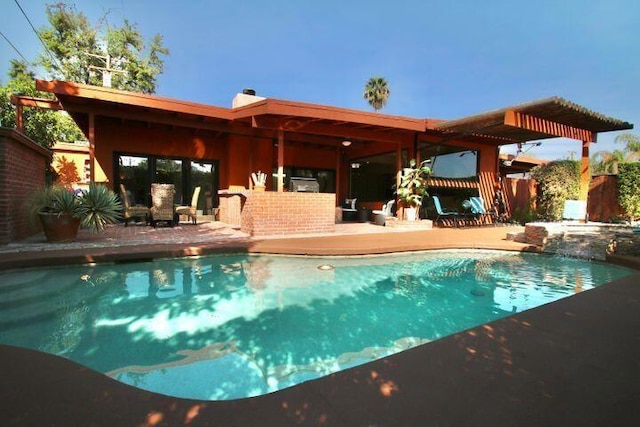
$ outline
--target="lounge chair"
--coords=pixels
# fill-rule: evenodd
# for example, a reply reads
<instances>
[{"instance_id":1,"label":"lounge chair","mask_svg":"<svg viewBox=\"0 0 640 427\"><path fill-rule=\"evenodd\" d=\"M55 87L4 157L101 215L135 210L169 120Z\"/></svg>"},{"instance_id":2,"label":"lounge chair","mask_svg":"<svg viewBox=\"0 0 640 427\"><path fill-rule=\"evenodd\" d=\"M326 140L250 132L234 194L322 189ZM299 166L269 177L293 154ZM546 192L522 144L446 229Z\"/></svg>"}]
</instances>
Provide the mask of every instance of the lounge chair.
<instances>
[{"instance_id":1,"label":"lounge chair","mask_svg":"<svg viewBox=\"0 0 640 427\"><path fill-rule=\"evenodd\" d=\"M149 223L149 218L150 210L147 206L136 204L134 205L130 196L130 192L127 190L123 184L120 184L120 196L124 209L123 216L125 227L127 227L129 222L134 219L144 219L146 225Z\"/></svg>"},{"instance_id":2,"label":"lounge chair","mask_svg":"<svg viewBox=\"0 0 640 427\"><path fill-rule=\"evenodd\" d=\"M562 216L562 220L579 221L584 221L587 217L587 202L582 200L565 200L564 205Z\"/></svg>"},{"instance_id":3,"label":"lounge chair","mask_svg":"<svg viewBox=\"0 0 640 427\"><path fill-rule=\"evenodd\" d=\"M385 226L387 218L393 218L394 216L392 210L395 200L391 200L384 204L383 205L381 210L373 210L372 212L375 224Z\"/></svg>"},{"instance_id":4,"label":"lounge chair","mask_svg":"<svg viewBox=\"0 0 640 427\"><path fill-rule=\"evenodd\" d=\"M447 209L442 207L439 197L434 195L432 198L436 212L437 216L436 217L436 223L445 219L449 218L453 218L455 227L458 227L458 224L460 215L458 211L454 210Z\"/></svg>"},{"instance_id":5,"label":"lounge chair","mask_svg":"<svg viewBox=\"0 0 640 427\"><path fill-rule=\"evenodd\" d=\"M152 206L150 210L151 216L151 222L154 227L156 227L158 222L167 222L172 228L174 225L174 200L175 188L173 184L163 184L153 183L151 187Z\"/></svg>"},{"instance_id":6,"label":"lounge chair","mask_svg":"<svg viewBox=\"0 0 640 427\"><path fill-rule=\"evenodd\" d=\"M481 197L477 196L475 197L470 197L468 201L471 213L479 222L481 224L485 223L485 218L495 218L495 213L493 210L489 211L485 210L484 201ZM496 223L494 220L494 225Z\"/></svg>"},{"instance_id":7,"label":"lounge chair","mask_svg":"<svg viewBox=\"0 0 640 427\"><path fill-rule=\"evenodd\" d=\"M197 222L197 204L201 187L199 186L194 189L194 190L190 206L179 206L175 208L176 214L189 216L195 226Z\"/></svg>"}]
</instances>

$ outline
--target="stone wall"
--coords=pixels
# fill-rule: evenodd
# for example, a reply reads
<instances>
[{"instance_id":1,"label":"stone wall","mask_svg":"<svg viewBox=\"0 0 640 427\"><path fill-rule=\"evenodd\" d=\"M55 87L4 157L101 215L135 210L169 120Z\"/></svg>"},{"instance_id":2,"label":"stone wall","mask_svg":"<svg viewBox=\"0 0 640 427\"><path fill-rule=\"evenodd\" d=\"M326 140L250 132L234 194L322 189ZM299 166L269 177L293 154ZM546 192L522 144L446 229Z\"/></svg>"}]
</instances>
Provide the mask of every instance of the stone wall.
<instances>
[{"instance_id":1,"label":"stone wall","mask_svg":"<svg viewBox=\"0 0 640 427\"><path fill-rule=\"evenodd\" d=\"M47 166L51 160L50 152L16 130L7 128L0 128L0 244L6 244L26 237L38 231L30 229L24 206L25 200L33 190L43 187L46 183L45 173Z\"/></svg>"},{"instance_id":2,"label":"stone wall","mask_svg":"<svg viewBox=\"0 0 640 427\"><path fill-rule=\"evenodd\" d=\"M610 224L604 223L556 222L558 223L529 223L525 225L524 242L542 247L544 252L568 256L591 259L605 260L607 254L614 251L615 242L620 239L620 236L628 234L633 235L632 228L627 225Z\"/></svg>"}]
</instances>

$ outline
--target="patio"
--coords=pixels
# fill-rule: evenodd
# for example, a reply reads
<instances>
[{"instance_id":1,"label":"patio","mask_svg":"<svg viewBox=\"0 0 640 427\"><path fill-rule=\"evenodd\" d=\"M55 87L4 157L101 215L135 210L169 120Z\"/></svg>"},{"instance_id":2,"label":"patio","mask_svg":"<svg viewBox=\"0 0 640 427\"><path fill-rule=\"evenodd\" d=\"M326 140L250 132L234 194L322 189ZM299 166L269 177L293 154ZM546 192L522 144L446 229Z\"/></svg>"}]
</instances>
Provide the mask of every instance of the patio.
<instances>
[{"instance_id":1,"label":"patio","mask_svg":"<svg viewBox=\"0 0 640 427\"><path fill-rule=\"evenodd\" d=\"M636 378L640 368L640 294L639 273L573 297L441 339L383 359L269 395L233 401L205 402L173 398L137 390L66 360L33 351L0 345L3 381L0 390L4 425L217 425L252 425L402 426L415 425L637 425L640 421L640 384ZM0 269L70 262L109 261L201 254L222 251L246 251L261 253L344 255L447 248L481 248L515 250L538 250L533 246L506 240L507 233L522 231L522 227L437 228L427 231L410 231L366 224L339 224L333 235L307 235L294 238L253 238L215 222L154 229L146 226L111 227L102 235L82 234L76 243L60 245L45 244L40 236L0 248Z\"/></svg>"}]
</instances>

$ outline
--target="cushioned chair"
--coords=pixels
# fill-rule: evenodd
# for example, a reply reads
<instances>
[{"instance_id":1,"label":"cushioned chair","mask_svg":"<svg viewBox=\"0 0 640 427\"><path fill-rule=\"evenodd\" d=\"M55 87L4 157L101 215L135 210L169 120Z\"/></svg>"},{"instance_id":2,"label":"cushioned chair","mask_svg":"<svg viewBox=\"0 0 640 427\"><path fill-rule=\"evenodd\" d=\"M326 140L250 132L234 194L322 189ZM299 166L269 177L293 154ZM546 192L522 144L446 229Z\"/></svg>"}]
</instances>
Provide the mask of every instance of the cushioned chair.
<instances>
[{"instance_id":1,"label":"cushioned chair","mask_svg":"<svg viewBox=\"0 0 640 427\"><path fill-rule=\"evenodd\" d=\"M381 210L374 210L372 211L374 223L377 225L385 226L388 218L392 218L394 217L392 209L395 202L395 200L391 200L384 204L383 205Z\"/></svg>"},{"instance_id":2,"label":"cushioned chair","mask_svg":"<svg viewBox=\"0 0 640 427\"><path fill-rule=\"evenodd\" d=\"M442 207L439 197L434 195L432 198L436 212L436 222L440 221L442 224L442 220L448 218L453 218L455 227L458 227L458 224L460 215L458 211L454 210L450 210Z\"/></svg>"},{"instance_id":3,"label":"cushioned chair","mask_svg":"<svg viewBox=\"0 0 640 427\"><path fill-rule=\"evenodd\" d=\"M472 215L478 220L480 224L484 224L485 219L494 218L494 226L496 222L495 219L495 213L493 210L487 211L484 205L484 201L481 197L477 196L475 197L470 197L468 201L470 210Z\"/></svg>"},{"instance_id":4,"label":"cushioned chair","mask_svg":"<svg viewBox=\"0 0 640 427\"><path fill-rule=\"evenodd\" d=\"M123 215L125 228L131 220L136 219L144 219L145 224L148 224L149 220L150 209L146 206L137 204L134 205L130 193L123 184L120 184L120 196L124 210Z\"/></svg>"},{"instance_id":5,"label":"cushioned chair","mask_svg":"<svg viewBox=\"0 0 640 427\"><path fill-rule=\"evenodd\" d=\"M343 204L342 211L342 221L357 221L357 209L356 205L357 201L357 197L352 199L345 199L345 203Z\"/></svg>"},{"instance_id":6,"label":"cushioned chair","mask_svg":"<svg viewBox=\"0 0 640 427\"><path fill-rule=\"evenodd\" d=\"M151 187L152 206L150 210L151 218L151 222L154 227L156 227L158 222L166 222L173 227L174 223L174 200L175 188L173 184L163 184L153 183Z\"/></svg>"},{"instance_id":7,"label":"cushioned chair","mask_svg":"<svg viewBox=\"0 0 640 427\"><path fill-rule=\"evenodd\" d=\"M175 208L176 214L189 216L193 224L197 224L197 204L201 187L199 186L194 189L194 190L190 206L179 206Z\"/></svg>"}]
</instances>

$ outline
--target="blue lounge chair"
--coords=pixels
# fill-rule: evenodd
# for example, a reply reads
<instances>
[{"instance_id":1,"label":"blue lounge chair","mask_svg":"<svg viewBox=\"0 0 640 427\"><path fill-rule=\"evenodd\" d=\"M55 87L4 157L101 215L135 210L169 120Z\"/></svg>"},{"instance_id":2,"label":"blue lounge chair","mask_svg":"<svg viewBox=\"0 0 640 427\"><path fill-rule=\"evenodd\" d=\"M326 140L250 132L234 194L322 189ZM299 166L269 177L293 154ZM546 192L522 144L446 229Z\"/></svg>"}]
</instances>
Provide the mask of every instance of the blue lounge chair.
<instances>
[{"instance_id":1,"label":"blue lounge chair","mask_svg":"<svg viewBox=\"0 0 640 427\"><path fill-rule=\"evenodd\" d=\"M446 218L453 218L455 227L458 227L458 222L460 215L458 211L454 210L450 210L442 207L439 197L434 195L432 198L437 215L436 218L436 222L441 221Z\"/></svg>"},{"instance_id":2,"label":"blue lounge chair","mask_svg":"<svg viewBox=\"0 0 640 427\"><path fill-rule=\"evenodd\" d=\"M485 218L493 217L495 216L493 211L487 211L484 206L484 201L481 197L478 196L474 197L469 197L469 207L472 214L479 222L480 224L484 224Z\"/></svg>"}]
</instances>

